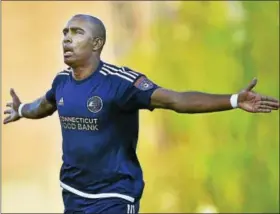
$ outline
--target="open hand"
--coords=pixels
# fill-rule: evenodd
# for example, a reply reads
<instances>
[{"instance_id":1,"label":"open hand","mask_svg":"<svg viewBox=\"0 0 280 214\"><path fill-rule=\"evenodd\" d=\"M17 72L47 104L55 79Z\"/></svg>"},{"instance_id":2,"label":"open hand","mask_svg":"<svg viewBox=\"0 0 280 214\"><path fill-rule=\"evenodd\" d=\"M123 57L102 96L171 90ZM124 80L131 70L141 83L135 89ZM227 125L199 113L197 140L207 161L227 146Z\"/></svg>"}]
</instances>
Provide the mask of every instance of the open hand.
<instances>
[{"instance_id":1,"label":"open hand","mask_svg":"<svg viewBox=\"0 0 280 214\"><path fill-rule=\"evenodd\" d=\"M248 112L255 113L269 113L274 110L278 110L279 108L279 100L276 99L268 96L261 95L251 90L256 86L257 82L257 80L255 77L248 86L239 93L238 100L238 107L243 110Z\"/></svg>"},{"instance_id":2,"label":"open hand","mask_svg":"<svg viewBox=\"0 0 280 214\"><path fill-rule=\"evenodd\" d=\"M4 114L8 114L8 116L4 119L3 123L5 124L19 120L20 118L18 111L19 107L21 103L20 99L19 98L15 92L14 89L10 89L10 94L12 98L12 102L7 103L6 106L6 107L10 107L4 111Z\"/></svg>"}]
</instances>

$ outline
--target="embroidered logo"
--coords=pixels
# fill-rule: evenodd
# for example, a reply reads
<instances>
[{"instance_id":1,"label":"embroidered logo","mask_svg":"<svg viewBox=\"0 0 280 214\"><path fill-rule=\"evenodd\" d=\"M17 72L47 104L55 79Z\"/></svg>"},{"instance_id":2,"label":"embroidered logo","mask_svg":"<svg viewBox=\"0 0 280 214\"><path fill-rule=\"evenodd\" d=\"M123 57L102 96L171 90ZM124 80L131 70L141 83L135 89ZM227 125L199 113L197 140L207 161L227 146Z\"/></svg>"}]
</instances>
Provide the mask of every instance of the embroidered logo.
<instances>
[{"instance_id":1,"label":"embroidered logo","mask_svg":"<svg viewBox=\"0 0 280 214\"><path fill-rule=\"evenodd\" d=\"M136 80L135 86L139 89L143 91L145 91L153 88L154 86L154 85L150 80L145 77L142 78L138 80L137 82Z\"/></svg>"},{"instance_id":2,"label":"embroidered logo","mask_svg":"<svg viewBox=\"0 0 280 214\"><path fill-rule=\"evenodd\" d=\"M59 100L58 105L63 106L64 104L64 102L63 97Z\"/></svg>"},{"instance_id":3,"label":"embroidered logo","mask_svg":"<svg viewBox=\"0 0 280 214\"><path fill-rule=\"evenodd\" d=\"M102 99L101 98L97 96L92 96L94 97L89 98L87 102L87 106L88 110L92 112L92 113L96 113L100 111L102 109L103 105Z\"/></svg>"}]
</instances>

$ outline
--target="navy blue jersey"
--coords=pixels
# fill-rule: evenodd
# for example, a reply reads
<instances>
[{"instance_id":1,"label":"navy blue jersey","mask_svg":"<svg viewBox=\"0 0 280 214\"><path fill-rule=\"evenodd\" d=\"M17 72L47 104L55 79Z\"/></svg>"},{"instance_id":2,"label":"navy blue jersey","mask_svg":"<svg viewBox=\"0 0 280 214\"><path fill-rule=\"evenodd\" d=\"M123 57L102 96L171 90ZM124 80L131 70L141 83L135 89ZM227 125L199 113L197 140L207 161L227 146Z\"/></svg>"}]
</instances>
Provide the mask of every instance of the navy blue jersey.
<instances>
[{"instance_id":1,"label":"navy blue jersey","mask_svg":"<svg viewBox=\"0 0 280 214\"><path fill-rule=\"evenodd\" d=\"M96 198L119 197L132 202L141 198L144 186L141 167L136 154L138 135L139 110L142 109L154 110L150 105L150 100L152 93L159 87L142 74L134 71L126 67L118 67L101 61L99 66L95 72L87 78L77 82L72 76L71 70L66 70L58 73L53 82L52 87L46 94L46 97L49 102L56 104L60 120L63 140L63 163L60 174L61 187L80 196L90 198Z\"/></svg>"}]
</instances>

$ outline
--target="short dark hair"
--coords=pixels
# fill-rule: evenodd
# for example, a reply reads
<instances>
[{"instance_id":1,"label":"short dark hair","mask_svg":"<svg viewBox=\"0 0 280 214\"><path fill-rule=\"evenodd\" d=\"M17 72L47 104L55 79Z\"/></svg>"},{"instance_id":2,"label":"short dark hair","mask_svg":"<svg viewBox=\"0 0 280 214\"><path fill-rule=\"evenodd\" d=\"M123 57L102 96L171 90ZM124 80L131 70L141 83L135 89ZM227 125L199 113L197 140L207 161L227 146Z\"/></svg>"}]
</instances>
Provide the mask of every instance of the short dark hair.
<instances>
[{"instance_id":1,"label":"short dark hair","mask_svg":"<svg viewBox=\"0 0 280 214\"><path fill-rule=\"evenodd\" d=\"M97 17L85 14L77 14L72 17L74 18L81 18L86 20L90 22L94 27L96 29L95 34L97 34L92 36L98 36L102 38L103 40L104 38L104 45L106 41L106 30L105 26L102 21L98 18Z\"/></svg>"}]
</instances>

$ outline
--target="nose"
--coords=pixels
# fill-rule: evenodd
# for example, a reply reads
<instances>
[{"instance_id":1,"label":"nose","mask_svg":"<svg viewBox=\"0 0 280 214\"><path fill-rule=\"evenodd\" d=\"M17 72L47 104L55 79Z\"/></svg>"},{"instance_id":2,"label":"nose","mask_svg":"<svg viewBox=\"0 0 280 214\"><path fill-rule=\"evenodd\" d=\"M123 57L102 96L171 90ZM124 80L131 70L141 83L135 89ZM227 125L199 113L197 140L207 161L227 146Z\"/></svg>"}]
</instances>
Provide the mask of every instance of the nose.
<instances>
[{"instance_id":1,"label":"nose","mask_svg":"<svg viewBox=\"0 0 280 214\"><path fill-rule=\"evenodd\" d=\"M71 35L68 33L64 36L63 42L66 43L71 43L72 41Z\"/></svg>"}]
</instances>

